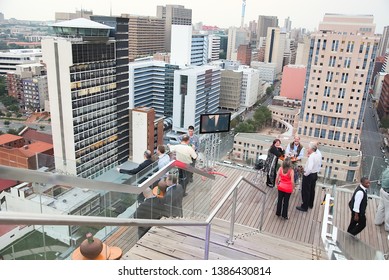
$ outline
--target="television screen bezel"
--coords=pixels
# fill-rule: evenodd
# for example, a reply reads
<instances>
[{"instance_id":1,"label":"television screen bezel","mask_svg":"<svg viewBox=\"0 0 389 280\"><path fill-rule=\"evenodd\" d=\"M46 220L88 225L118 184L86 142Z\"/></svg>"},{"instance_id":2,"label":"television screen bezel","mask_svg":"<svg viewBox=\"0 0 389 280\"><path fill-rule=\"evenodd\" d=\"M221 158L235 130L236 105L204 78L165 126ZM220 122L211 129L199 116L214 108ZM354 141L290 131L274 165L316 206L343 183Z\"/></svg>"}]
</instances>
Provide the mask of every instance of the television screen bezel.
<instances>
[{"instance_id":1,"label":"television screen bezel","mask_svg":"<svg viewBox=\"0 0 389 280\"><path fill-rule=\"evenodd\" d=\"M231 112L227 112L223 113L211 113L201 114L200 117L200 125L199 134L204 134L217 133L228 132L230 131L231 121ZM204 131L203 122L203 118L207 117L209 120L209 116L214 116L212 115L216 115L223 116L228 115L228 124L226 129L220 130L208 131Z\"/></svg>"}]
</instances>

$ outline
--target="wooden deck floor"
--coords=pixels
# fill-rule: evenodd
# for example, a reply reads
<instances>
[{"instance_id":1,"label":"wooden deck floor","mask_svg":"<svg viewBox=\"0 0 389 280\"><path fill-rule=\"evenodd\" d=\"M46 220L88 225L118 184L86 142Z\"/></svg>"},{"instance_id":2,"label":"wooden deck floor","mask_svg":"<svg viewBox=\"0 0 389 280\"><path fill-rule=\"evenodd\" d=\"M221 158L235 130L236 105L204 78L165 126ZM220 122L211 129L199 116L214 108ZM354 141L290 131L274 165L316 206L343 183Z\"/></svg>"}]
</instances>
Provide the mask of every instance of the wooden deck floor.
<instances>
[{"instance_id":1,"label":"wooden deck floor","mask_svg":"<svg viewBox=\"0 0 389 280\"><path fill-rule=\"evenodd\" d=\"M258 181L257 185L267 193L261 234L257 233L259 228L264 195L243 182L239 187L236 217L236 223L239 228L235 233L237 240L256 244L261 243L255 238L262 238L263 243L271 244L273 239L286 244L302 244L302 248L307 247L310 253L300 253L306 259L321 259L326 258L321 237L321 231L324 207L321 203L325 194L328 190L317 187L315 199L314 208L306 212L300 212L294 208L301 204L301 193L298 189L291 195L289 209L289 220L284 220L275 216L275 211L277 196L277 190L266 187L262 178L257 178L256 173L234 168L219 166L217 171L227 175L227 179L219 175L211 185L210 180L204 181L199 177L195 177L194 182L187 187L189 195L184 198L184 215L186 219L204 219L217 204L226 191L242 176L251 181ZM188 229L166 228L154 228L134 246L136 239L135 228L121 228L105 241L108 245L121 247L125 253L122 258L146 258L150 259L157 258L164 259L174 255L165 253L162 244L167 235L174 237L170 246L181 244L185 237L189 243L198 246L198 253L193 256L182 254L174 257L184 259L203 258L203 251L204 242L198 238L204 239L205 234L200 229L196 229L199 235L188 234ZM210 247L216 251L210 254L210 258L229 258L243 259L247 258L272 259L299 259L296 255L268 254L266 248L261 249L256 247L251 253L246 256L237 252L232 253L227 250L233 249L224 246L220 240L228 238L228 223L231 217L231 197L216 215L219 230L212 230L216 240ZM387 234L382 227L373 225L375 210L378 204L378 199L369 199L367 214L367 228L357 237L372 247L383 252L389 252ZM334 224L342 230L346 230L349 222L350 216L347 204L351 197L351 192L337 191L334 209ZM139 251L147 251L150 255L140 257ZM155 233L155 241L145 240ZM223 220L226 229L222 230L220 226ZM161 249L162 255L156 253ZM151 242L148 246L145 242ZM278 246L272 246L273 250ZM235 243L236 248L240 247ZM280 252L284 250L282 246Z\"/></svg>"}]
</instances>

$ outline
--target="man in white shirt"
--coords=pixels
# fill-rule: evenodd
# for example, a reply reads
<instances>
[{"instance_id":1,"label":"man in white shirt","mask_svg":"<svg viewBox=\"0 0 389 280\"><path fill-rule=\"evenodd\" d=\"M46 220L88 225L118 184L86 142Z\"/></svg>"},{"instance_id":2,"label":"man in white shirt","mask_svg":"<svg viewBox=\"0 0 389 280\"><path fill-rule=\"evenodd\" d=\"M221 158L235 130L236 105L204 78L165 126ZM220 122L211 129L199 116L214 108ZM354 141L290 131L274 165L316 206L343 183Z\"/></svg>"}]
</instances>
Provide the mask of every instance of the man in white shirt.
<instances>
[{"instance_id":1,"label":"man in white shirt","mask_svg":"<svg viewBox=\"0 0 389 280\"><path fill-rule=\"evenodd\" d=\"M159 145L157 146L158 164L158 168L159 170L163 168L165 166L169 164L170 160L170 159L169 155L164 152L166 152L165 147L164 145Z\"/></svg>"},{"instance_id":2,"label":"man in white shirt","mask_svg":"<svg viewBox=\"0 0 389 280\"><path fill-rule=\"evenodd\" d=\"M349 207L351 211L351 218L350 223L348 227L347 232L355 236L363 230L366 226L366 217L365 213L367 206L368 197L367 196L367 190L370 186L370 180L366 177L362 177L359 186L355 190L353 195L349 203Z\"/></svg>"},{"instance_id":3,"label":"man in white shirt","mask_svg":"<svg viewBox=\"0 0 389 280\"><path fill-rule=\"evenodd\" d=\"M307 155L308 153L308 159L306 162L304 169L304 173L302 183L302 205L295 208L300 211L307 212L308 208L313 208L313 205L315 193L315 185L317 178L317 173L320 169L321 163L321 157L316 153L317 147L314 142L310 142L308 148Z\"/></svg>"},{"instance_id":4,"label":"man in white shirt","mask_svg":"<svg viewBox=\"0 0 389 280\"><path fill-rule=\"evenodd\" d=\"M190 139L189 135L184 135L180 144L174 145L170 145L168 144L169 147L171 152L175 152L176 154L176 158L177 160L187 164L191 164L193 163L193 159L197 159L197 155L194 149L190 143ZM193 173L189 172L184 171L186 170L179 169L179 174L180 180L184 190L184 196L186 196L186 189L187 183L188 181L192 181Z\"/></svg>"}]
</instances>

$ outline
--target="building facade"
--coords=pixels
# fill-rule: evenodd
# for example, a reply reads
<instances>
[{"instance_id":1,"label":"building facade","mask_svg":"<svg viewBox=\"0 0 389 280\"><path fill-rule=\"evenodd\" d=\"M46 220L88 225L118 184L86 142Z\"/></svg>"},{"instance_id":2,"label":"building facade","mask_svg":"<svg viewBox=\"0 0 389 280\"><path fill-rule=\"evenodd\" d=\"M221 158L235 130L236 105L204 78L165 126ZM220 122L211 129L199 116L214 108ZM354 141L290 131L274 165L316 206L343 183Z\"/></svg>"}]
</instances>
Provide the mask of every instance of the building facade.
<instances>
[{"instance_id":1,"label":"building facade","mask_svg":"<svg viewBox=\"0 0 389 280\"><path fill-rule=\"evenodd\" d=\"M124 71L128 69L128 49L118 49L114 38L109 36L114 27L84 19L77 19L69 21L61 22L52 26L59 37L44 40L42 44L45 62L47 66L54 150L57 169L67 173L86 178L95 178L110 169L117 166L120 161L128 160L128 96L123 96L121 91L128 83L128 78ZM128 19L126 19L117 28L128 32ZM122 56L127 62L124 66L120 60Z\"/></svg>"},{"instance_id":2,"label":"building facade","mask_svg":"<svg viewBox=\"0 0 389 280\"><path fill-rule=\"evenodd\" d=\"M240 94L242 86L243 75L243 71L225 70L221 70L220 97L220 101L219 105L221 109L225 109L235 111L239 110L240 104Z\"/></svg>"},{"instance_id":3,"label":"building facade","mask_svg":"<svg viewBox=\"0 0 389 280\"><path fill-rule=\"evenodd\" d=\"M374 33L375 27L372 16L352 16L333 14L326 14L319 26L319 31L311 35L310 50L305 83L303 100L298 133L304 136L319 139L321 143L346 149L359 151L360 147L360 138L365 108L379 39Z\"/></svg>"},{"instance_id":4,"label":"building facade","mask_svg":"<svg viewBox=\"0 0 389 280\"><path fill-rule=\"evenodd\" d=\"M214 66L205 66L193 66L186 69L182 69L174 71L174 84L173 107L173 130L186 132L189 125L193 125L198 132L200 125L200 115L207 113L214 113L218 112L220 93L221 72L220 67Z\"/></svg>"},{"instance_id":5,"label":"building facade","mask_svg":"<svg viewBox=\"0 0 389 280\"><path fill-rule=\"evenodd\" d=\"M263 37L267 37L268 35L268 28L271 27L278 27L278 18L275 16L271 16L259 15L258 18L257 34L257 38Z\"/></svg>"},{"instance_id":6,"label":"building facade","mask_svg":"<svg viewBox=\"0 0 389 280\"><path fill-rule=\"evenodd\" d=\"M306 73L306 67L302 65L286 65L283 69L283 73L281 86L280 91L280 96L301 101L303 96L304 90L305 81Z\"/></svg>"},{"instance_id":7,"label":"building facade","mask_svg":"<svg viewBox=\"0 0 389 280\"><path fill-rule=\"evenodd\" d=\"M129 21L129 30L128 34L129 40L128 39L129 48L129 60L133 61L137 58L147 56L151 56L157 53L164 52L165 48L165 20L156 17L142 16L136 16L128 15Z\"/></svg>"},{"instance_id":8,"label":"building facade","mask_svg":"<svg viewBox=\"0 0 389 280\"><path fill-rule=\"evenodd\" d=\"M157 6L157 18L163 19L165 22L165 49L166 53L171 51L171 41L172 25L183 25L192 26L192 9L187 9L181 5L167 5L165 6Z\"/></svg>"},{"instance_id":9,"label":"building facade","mask_svg":"<svg viewBox=\"0 0 389 280\"><path fill-rule=\"evenodd\" d=\"M42 58L42 49L16 49L14 50L0 51L0 75L6 75L8 72L16 70L16 66L22 64L28 64L37 63L41 62Z\"/></svg>"}]
</instances>

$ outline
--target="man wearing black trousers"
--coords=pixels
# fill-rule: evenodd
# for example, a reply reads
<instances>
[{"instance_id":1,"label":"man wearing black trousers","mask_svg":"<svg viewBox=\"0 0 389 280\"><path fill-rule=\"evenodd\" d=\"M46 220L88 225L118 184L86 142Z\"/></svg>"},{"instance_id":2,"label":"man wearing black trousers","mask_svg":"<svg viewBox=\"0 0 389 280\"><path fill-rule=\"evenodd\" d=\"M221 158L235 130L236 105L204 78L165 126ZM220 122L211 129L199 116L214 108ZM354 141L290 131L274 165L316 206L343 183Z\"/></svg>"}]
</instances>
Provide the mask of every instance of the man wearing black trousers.
<instances>
[{"instance_id":1,"label":"man wearing black trousers","mask_svg":"<svg viewBox=\"0 0 389 280\"><path fill-rule=\"evenodd\" d=\"M317 147L314 142L310 142L308 148L308 159L305 165L304 169L304 173L302 183L302 202L301 206L297 206L296 209L300 211L306 212L308 208L313 208L313 204L315 191L314 189L316 184L317 176L317 171L321 163L321 157L316 153Z\"/></svg>"},{"instance_id":2,"label":"man wearing black trousers","mask_svg":"<svg viewBox=\"0 0 389 280\"><path fill-rule=\"evenodd\" d=\"M367 190L370 186L370 180L366 177L362 177L359 186L355 190L353 195L349 203L349 205L351 212L351 220L347 232L355 236L363 230L366 226L366 217L365 213L367 205Z\"/></svg>"}]
</instances>

